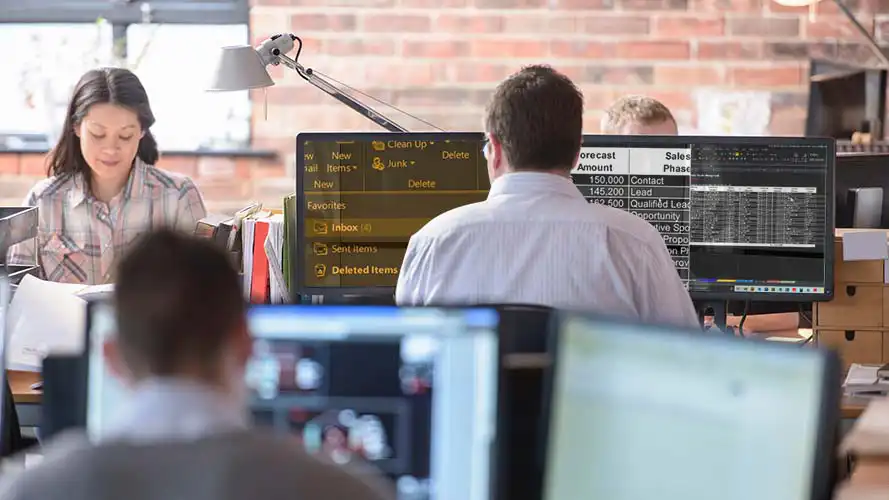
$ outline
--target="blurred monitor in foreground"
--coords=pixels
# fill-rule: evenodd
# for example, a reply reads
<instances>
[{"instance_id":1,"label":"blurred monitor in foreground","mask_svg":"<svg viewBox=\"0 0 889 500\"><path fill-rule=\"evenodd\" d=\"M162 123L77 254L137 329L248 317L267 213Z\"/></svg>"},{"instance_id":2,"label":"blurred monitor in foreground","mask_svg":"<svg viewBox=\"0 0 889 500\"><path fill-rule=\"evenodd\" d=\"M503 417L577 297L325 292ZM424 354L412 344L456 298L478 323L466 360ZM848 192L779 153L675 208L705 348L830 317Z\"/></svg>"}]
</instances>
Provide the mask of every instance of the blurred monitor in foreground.
<instances>
[{"instance_id":1,"label":"blurred monitor in foreground","mask_svg":"<svg viewBox=\"0 0 889 500\"><path fill-rule=\"evenodd\" d=\"M707 336L638 325L612 323L584 317L564 316L554 347L544 486L544 500L581 499L637 500L644 498L695 500L802 500L830 498L836 427L839 414L839 366L836 356L818 350L714 335Z\"/></svg>"}]
</instances>

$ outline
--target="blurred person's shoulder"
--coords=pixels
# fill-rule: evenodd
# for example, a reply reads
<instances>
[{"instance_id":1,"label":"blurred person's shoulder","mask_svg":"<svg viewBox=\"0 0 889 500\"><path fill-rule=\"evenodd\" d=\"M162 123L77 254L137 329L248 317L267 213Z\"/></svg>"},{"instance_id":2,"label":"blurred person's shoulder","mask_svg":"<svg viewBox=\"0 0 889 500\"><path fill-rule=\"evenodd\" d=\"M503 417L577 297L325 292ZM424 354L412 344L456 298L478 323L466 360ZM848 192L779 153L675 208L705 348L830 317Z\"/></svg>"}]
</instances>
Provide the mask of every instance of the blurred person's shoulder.
<instances>
[{"instance_id":1,"label":"blurred person's shoulder","mask_svg":"<svg viewBox=\"0 0 889 500\"><path fill-rule=\"evenodd\" d=\"M253 430L235 437L243 444L241 459L269 472L269 479L279 474L291 475L301 494L313 499L324 500L352 499L357 500L383 500L395 498L395 492L392 484L372 464L360 463L341 465L306 452L304 446L296 436L283 437L279 434L264 430Z\"/></svg>"},{"instance_id":2,"label":"blurred person's shoulder","mask_svg":"<svg viewBox=\"0 0 889 500\"><path fill-rule=\"evenodd\" d=\"M86 434L78 429L59 434L42 445L27 449L2 461L0 468L0 499L5 500L43 499L48 497L43 494L43 487L55 484L64 484L67 480L59 475L71 470L70 464L77 462L77 455L90 451L91 445Z\"/></svg>"}]
</instances>

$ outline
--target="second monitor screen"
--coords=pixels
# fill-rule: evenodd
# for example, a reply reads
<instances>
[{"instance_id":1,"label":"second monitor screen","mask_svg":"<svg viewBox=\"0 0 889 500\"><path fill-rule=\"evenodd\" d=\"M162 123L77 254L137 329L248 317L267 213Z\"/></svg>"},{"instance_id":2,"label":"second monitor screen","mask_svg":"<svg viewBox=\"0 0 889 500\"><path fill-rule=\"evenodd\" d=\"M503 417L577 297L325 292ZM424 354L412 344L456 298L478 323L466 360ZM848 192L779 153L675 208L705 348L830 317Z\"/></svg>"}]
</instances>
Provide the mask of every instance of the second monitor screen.
<instances>
[{"instance_id":1,"label":"second monitor screen","mask_svg":"<svg viewBox=\"0 0 889 500\"><path fill-rule=\"evenodd\" d=\"M345 141L342 134L301 134L298 139L298 168L302 169L301 203L303 243L300 288L304 291L313 289L395 287L409 238L434 217L451 209L486 199L490 184L482 148L482 134L385 134L353 134Z\"/></svg>"}]
</instances>

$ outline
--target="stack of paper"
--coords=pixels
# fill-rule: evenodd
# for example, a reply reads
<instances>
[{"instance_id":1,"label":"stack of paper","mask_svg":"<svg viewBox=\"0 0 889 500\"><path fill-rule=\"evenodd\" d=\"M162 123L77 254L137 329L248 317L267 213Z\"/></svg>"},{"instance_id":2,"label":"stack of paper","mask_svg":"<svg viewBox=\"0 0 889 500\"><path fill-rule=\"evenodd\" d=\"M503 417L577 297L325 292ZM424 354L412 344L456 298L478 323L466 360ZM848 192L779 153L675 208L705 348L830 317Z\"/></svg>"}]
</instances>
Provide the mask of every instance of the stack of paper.
<instances>
[{"instance_id":1,"label":"stack of paper","mask_svg":"<svg viewBox=\"0 0 889 500\"><path fill-rule=\"evenodd\" d=\"M878 372L883 365L874 365L852 364L849 369L845 380L843 386L846 395L853 396L883 396L889 394L889 380L879 377Z\"/></svg>"},{"instance_id":2,"label":"stack of paper","mask_svg":"<svg viewBox=\"0 0 889 500\"><path fill-rule=\"evenodd\" d=\"M242 225L242 254L243 286L246 299L253 303L261 304L270 303L275 304L288 302L290 297L284 266L285 249L288 245L285 233L285 216L281 210L259 210L244 219Z\"/></svg>"},{"instance_id":3,"label":"stack of paper","mask_svg":"<svg viewBox=\"0 0 889 500\"><path fill-rule=\"evenodd\" d=\"M49 354L81 354L85 347L86 313L86 301L113 293L113 285L103 285L93 286L64 284L40 280L32 275L26 275L19 284L9 306L7 332L7 368L14 370L37 371L41 370L43 358Z\"/></svg>"}]
</instances>

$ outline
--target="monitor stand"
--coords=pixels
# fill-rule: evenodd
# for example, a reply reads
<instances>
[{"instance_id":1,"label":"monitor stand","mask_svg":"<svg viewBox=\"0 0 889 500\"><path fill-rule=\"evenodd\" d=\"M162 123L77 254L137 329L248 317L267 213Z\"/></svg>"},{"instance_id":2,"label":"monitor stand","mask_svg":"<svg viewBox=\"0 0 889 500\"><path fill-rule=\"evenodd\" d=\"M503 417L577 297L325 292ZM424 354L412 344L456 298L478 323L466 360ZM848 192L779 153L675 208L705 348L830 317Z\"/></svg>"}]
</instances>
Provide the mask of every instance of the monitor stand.
<instances>
[{"instance_id":1,"label":"monitor stand","mask_svg":"<svg viewBox=\"0 0 889 500\"><path fill-rule=\"evenodd\" d=\"M713 315L713 327L722 333L733 334L733 332L727 328L727 301L696 301L694 302L698 315L699 322L703 328L704 324L704 317ZM709 310L710 314L707 314Z\"/></svg>"}]
</instances>

